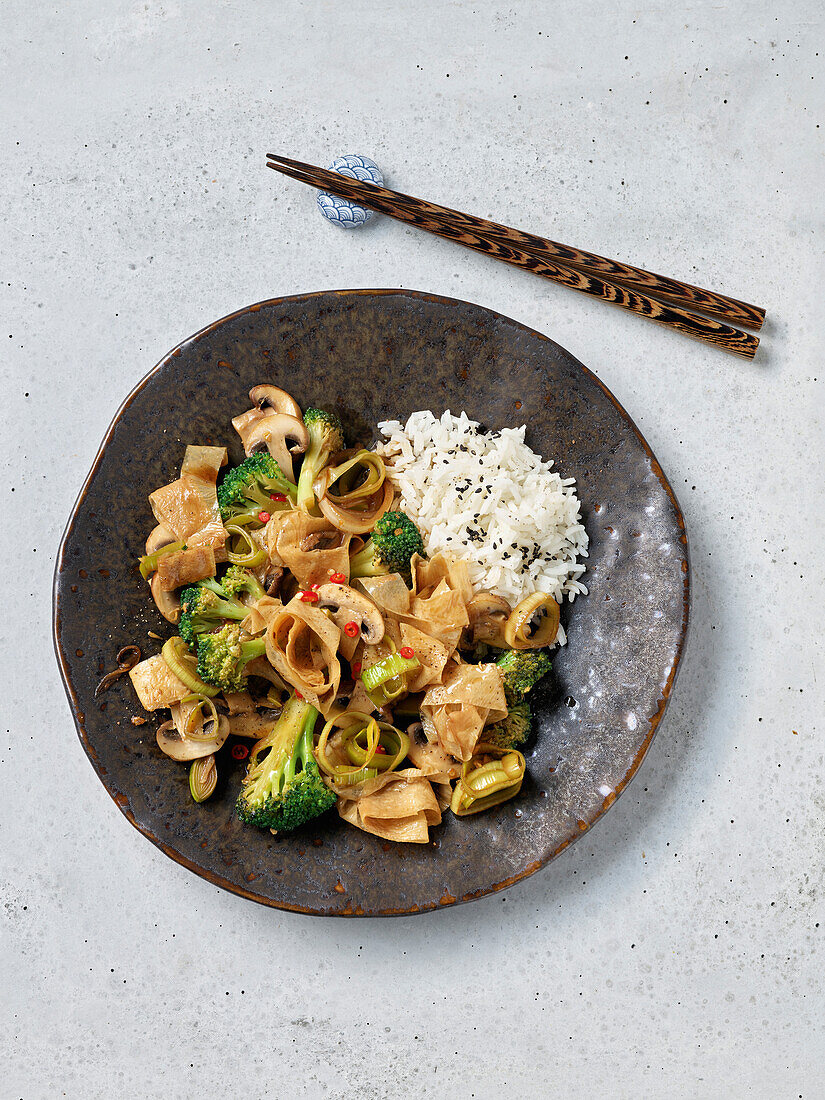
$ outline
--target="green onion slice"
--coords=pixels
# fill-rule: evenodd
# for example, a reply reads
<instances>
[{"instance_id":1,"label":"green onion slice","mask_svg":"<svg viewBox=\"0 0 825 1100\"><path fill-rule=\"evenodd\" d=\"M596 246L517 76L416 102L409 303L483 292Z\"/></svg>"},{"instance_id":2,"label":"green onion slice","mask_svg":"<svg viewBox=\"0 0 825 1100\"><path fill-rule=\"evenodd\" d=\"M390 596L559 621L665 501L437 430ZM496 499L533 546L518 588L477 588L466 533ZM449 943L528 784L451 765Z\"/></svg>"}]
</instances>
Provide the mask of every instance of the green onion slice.
<instances>
[{"instance_id":1,"label":"green onion slice","mask_svg":"<svg viewBox=\"0 0 825 1100\"><path fill-rule=\"evenodd\" d=\"M471 760L464 763L451 799L451 809L457 816L464 816L482 811L513 797L519 792L527 765L522 754L516 750L505 750L487 743L479 743ZM486 758L491 756L498 758L490 760Z\"/></svg>"},{"instance_id":2,"label":"green onion slice","mask_svg":"<svg viewBox=\"0 0 825 1100\"><path fill-rule=\"evenodd\" d=\"M184 728L185 736L191 740L204 742L214 740L218 731L220 719L215 704L212 699L198 692L184 697L180 703L196 703L188 716ZM206 727L211 722L214 728L208 733L204 732ZM209 716L204 715L204 706L209 710Z\"/></svg>"},{"instance_id":3,"label":"green onion slice","mask_svg":"<svg viewBox=\"0 0 825 1100\"><path fill-rule=\"evenodd\" d=\"M336 506L349 508L376 493L382 486L386 476L386 471L382 458L373 452L362 449L348 460L331 470L328 476L328 487L326 495ZM334 488L339 491L333 493Z\"/></svg>"},{"instance_id":4,"label":"green onion slice","mask_svg":"<svg viewBox=\"0 0 825 1100\"><path fill-rule=\"evenodd\" d=\"M350 761L355 765L377 769L380 773L396 769L406 756L409 748L409 740L406 734L386 722L377 722L379 733L372 751L372 756L368 755L370 747L365 728L357 729L353 732L354 727L344 731L343 736L345 750ZM385 752L378 752L379 744Z\"/></svg>"},{"instance_id":5,"label":"green onion slice","mask_svg":"<svg viewBox=\"0 0 825 1100\"><path fill-rule=\"evenodd\" d=\"M207 756L193 761L189 773L189 780L190 792L194 801L200 803L208 799L214 792L217 782L217 769L214 753Z\"/></svg>"},{"instance_id":6,"label":"green onion slice","mask_svg":"<svg viewBox=\"0 0 825 1100\"><path fill-rule=\"evenodd\" d=\"M190 652L185 642L178 636L173 636L164 643L160 654L170 669L193 693L209 697L213 697L219 694L219 689L202 681L196 672L197 660Z\"/></svg>"},{"instance_id":7,"label":"green onion slice","mask_svg":"<svg viewBox=\"0 0 825 1100\"><path fill-rule=\"evenodd\" d=\"M267 558L266 552L254 542L249 533L238 523L234 522L226 525L226 530L230 536L235 538L236 547L238 538L246 546L245 550L233 549L231 542L227 542L227 558L230 563L250 568L254 568L264 563Z\"/></svg>"},{"instance_id":8,"label":"green onion slice","mask_svg":"<svg viewBox=\"0 0 825 1100\"><path fill-rule=\"evenodd\" d=\"M361 680L367 693L397 678L405 678L405 674L410 672L420 667L420 663L417 657L405 658L396 652L381 661L362 671ZM390 685L390 690L395 690L397 685Z\"/></svg>"}]
</instances>

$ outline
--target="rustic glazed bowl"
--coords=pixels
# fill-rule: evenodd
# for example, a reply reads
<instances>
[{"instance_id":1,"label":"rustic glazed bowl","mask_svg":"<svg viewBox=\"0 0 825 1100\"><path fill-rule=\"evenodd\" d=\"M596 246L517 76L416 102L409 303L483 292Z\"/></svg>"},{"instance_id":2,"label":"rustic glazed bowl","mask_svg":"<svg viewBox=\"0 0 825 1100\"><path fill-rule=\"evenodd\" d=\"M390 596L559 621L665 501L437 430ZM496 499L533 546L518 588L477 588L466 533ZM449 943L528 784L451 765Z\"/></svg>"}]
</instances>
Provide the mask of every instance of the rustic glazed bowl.
<instances>
[{"instance_id":1,"label":"rustic glazed bowl","mask_svg":"<svg viewBox=\"0 0 825 1100\"><path fill-rule=\"evenodd\" d=\"M302 295L255 304L207 327L168 354L127 398L108 431L71 516L58 555L53 598L56 652L81 742L101 781L127 819L170 857L219 886L269 906L323 915L408 914L479 898L535 872L591 827L614 802L641 764L672 692L688 624L690 571L684 522L675 496L651 450L622 407L596 377L551 339L477 305L416 292L363 290ZM217 795L198 807L189 796L187 770L161 754L155 743L156 717L134 726L141 709L125 676L96 701L94 689L122 646L137 642L147 657L161 648L147 633L170 634L134 565L153 522L146 496L177 476L186 443L229 444L232 461L242 458L229 418L248 407L249 388L270 381L290 391L300 403L335 408L352 438L369 442L380 419L404 419L416 409L464 411L490 428L527 423L529 444L577 482L591 548L585 580L590 593L563 609L569 644L555 656L554 673L533 695L537 732L527 754L529 773L518 798L481 815L458 819L448 813L427 845L393 845L341 823L333 811L304 831L281 839L240 825L232 811L244 765L222 751Z\"/></svg>"}]
</instances>

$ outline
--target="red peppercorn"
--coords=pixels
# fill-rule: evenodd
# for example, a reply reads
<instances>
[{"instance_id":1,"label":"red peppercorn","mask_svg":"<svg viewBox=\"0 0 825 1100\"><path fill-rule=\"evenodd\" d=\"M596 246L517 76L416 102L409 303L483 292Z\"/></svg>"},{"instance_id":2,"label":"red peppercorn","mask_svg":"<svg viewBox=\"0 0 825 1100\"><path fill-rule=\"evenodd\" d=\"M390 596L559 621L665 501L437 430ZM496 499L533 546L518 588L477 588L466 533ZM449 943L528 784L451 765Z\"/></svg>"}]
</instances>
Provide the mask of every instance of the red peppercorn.
<instances>
[{"instance_id":1,"label":"red peppercorn","mask_svg":"<svg viewBox=\"0 0 825 1100\"><path fill-rule=\"evenodd\" d=\"M249 750L244 744L236 744L232 747L231 754L237 760L243 760L247 758L249 754Z\"/></svg>"},{"instance_id":2,"label":"red peppercorn","mask_svg":"<svg viewBox=\"0 0 825 1100\"><path fill-rule=\"evenodd\" d=\"M310 590L300 591L300 600L303 602L313 603L317 602L319 598L316 592Z\"/></svg>"},{"instance_id":3,"label":"red peppercorn","mask_svg":"<svg viewBox=\"0 0 825 1100\"><path fill-rule=\"evenodd\" d=\"M400 656L406 659L412 659L415 655L414 650L408 646L404 646L399 650Z\"/></svg>"},{"instance_id":4,"label":"red peppercorn","mask_svg":"<svg viewBox=\"0 0 825 1100\"><path fill-rule=\"evenodd\" d=\"M357 676L361 674L362 668L362 663L360 660L353 663L351 667L353 675Z\"/></svg>"},{"instance_id":5,"label":"red peppercorn","mask_svg":"<svg viewBox=\"0 0 825 1100\"><path fill-rule=\"evenodd\" d=\"M375 752L376 754L387 755L387 751L384 746L379 743L376 747Z\"/></svg>"},{"instance_id":6,"label":"red peppercorn","mask_svg":"<svg viewBox=\"0 0 825 1100\"><path fill-rule=\"evenodd\" d=\"M312 591L316 591L318 590L320 586L318 583L315 583L310 585L310 590Z\"/></svg>"},{"instance_id":7,"label":"red peppercorn","mask_svg":"<svg viewBox=\"0 0 825 1100\"><path fill-rule=\"evenodd\" d=\"M330 573L330 582L337 584L342 584L346 583L346 579L345 575L341 572L335 572Z\"/></svg>"},{"instance_id":8,"label":"red peppercorn","mask_svg":"<svg viewBox=\"0 0 825 1100\"><path fill-rule=\"evenodd\" d=\"M344 633L351 638L357 637L360 631L358 625L355 621L347 622L344 627Z\"/></svg>"},{"instance_id":9,"label":"red peppercorn","mask_svg":"<svg viewBox=\"0 0 825 1100\"><path fill-rule=\"evenodd\" d=\"M282 493L269 493L271 499L276 502L284 502L286 499L286 495Z\"/></svg>"},{"instance_id":10,"label":"red peppercorn","mask_svg":"<svg viewBox=\"0 0 825 1100\"><path fill-rule=\"evenodd\" d=\"M270 519L270 513L265 511L259 511L258 518L261 523L267 523Z\"/></svg>"}]
</instances>

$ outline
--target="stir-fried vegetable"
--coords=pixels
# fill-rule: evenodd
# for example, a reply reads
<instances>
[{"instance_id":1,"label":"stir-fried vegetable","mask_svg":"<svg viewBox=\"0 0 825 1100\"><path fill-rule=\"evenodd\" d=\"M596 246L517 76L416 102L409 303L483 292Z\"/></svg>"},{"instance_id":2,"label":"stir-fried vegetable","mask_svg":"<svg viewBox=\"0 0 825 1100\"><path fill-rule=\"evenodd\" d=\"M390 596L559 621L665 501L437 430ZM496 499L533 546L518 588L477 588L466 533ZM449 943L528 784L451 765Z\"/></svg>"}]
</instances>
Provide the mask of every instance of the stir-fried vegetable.
<instances>
[{"instance_id":1,"label":"stir-fried vegetable","mask_svg":"<svg viewBox=\"0 0 825 1100\"><path fill-rule=\"evenodd\" d=\"M330 719L324 726L316 752L317 761L322 770L340 787L351 787L376 777L379 773L396 769L406 756L409 749L409 739L407 735L386 722L382 722L361 712L352 711ZM336 737L338 753L345 755L348 763L331 760L328 753L329 738L340 724L342 728Z\"/></svg>"},{"instance_id":2,"label":"stir-fried vegetable","mask_svg":"<svg viewBox=\"0 0 825 1100\"><path fill-rule=\"evenodd\" d=\"M453 791L450 808L458 817L480 812L515 796L520 790L526 767L524 756L516 750L505 751L487 743L478 745L473 758L463 765L459 779Z\"/></svg>"},{"instance_id":3,"label":"stir-fried vegetable","mask_svg":"<svg viewBox=\"0 0 825 1100\"><path fill-rule=\"evenodd\" d=\"M243 823L282 832L292 831L323 813L335 804L336 796L324 783L313 753L313 732L318 713L315 708L293 695L268 734L256 743L250 755L247 773L236 807L238 816Z\"/></svg>"},{"instance_id":4,"label":"stir-fried vegetable","mask_svg":"<svg viewBox=\"0 0 825 1100\"><path fill-rule=\"evenodd\" d=\"M382 458L372 451L360 450L353 455L345 451L341 457L346 459L338 466L327 466L313 483L313 490L317 498L317 506L328 521L340 530L352 534L364 535L370 532L391 503L394 493L392 486L386 479L386 472Z\"/></svg>"},{"instance_id":5,"label":"stir-fried vegetable","mask_svg":"<svg viewBox=\"0 0 825 1100\"><path fill-rule=\"evenodd\" d=\"M232 692L244 690L247 682L246 665L257 657L263 656L265 652L265 641L262 637L243 641L240 629L237 625L228 623L220 631L201 635L198 642L197 671L202 680L225 692Z\"/></svg>"},{"instance_id":6,"label":"stir-fried vegetable","mask_svg":"<svg viewBox=\"0 0 825 1100\"><path fill-rule=\"evenodd\" d=\"M505 694L508 704L512 705L523 700L525 695L551 670L552 664L548 651L536 649L528 650L511 650L501 655L496 663L503 673Z\"/></svg>"},{"instance_id":7,"label":"stir-fried vegetable","mask_svg":"<svg viewBox=\"0 0 825 1100\"><path fill-rule=\"evenodd\" d=\"M191 692L208 697L212 697L218 694L219 688L209 683L205 683L196 670L197 663L183 639L178 636L173 636L164 643L161 652L161 656L170 669Z\"/></svg>"},{"instance_id":8,"label":"stir-fried vegetable","mask_svg":"<svg viewBox=\"0 0 825 1100\"><path fill-rule=\"evenodd\" d=\"M248 615L248 608L237 599L219 582L210 577L182 590L181 596L181 614L179 628L181 637L193 648L197 645L198 635L214 630L222 625L228 620L241 621Z\"/></svg>"},{"instance_id":9,"label":"stir-fried vegetable","mask_svg":"<svg viewBox=\"0 0 825 1100\"><path fill-rule=\"evenodd\" d=\"M484 728L483 735L485 742L492 744L502 749L511 749L520 747L526 742L530 735L532 722L532 715L529 703L525 700L510 707L504 719Z\"/></svg>"},{"instance_id":10,"label":"stir-fried vegetable","mask_svg":"<svg viewBox=\"0 0 825 1100\"><path fill-rule=\"evenodd\" d=\"M206 800L213 794L217 784L218 776L215 755L211 754L191 762L189 774L189 782L190 792L194 801L200 803Z\"/></svg>"},{"instance_id":11,"label":"stir-fried vegetable","mask_svg":"<svg viewBox=\"0 0 825 1100\"><path fill-rule=\"evenodd\" d=\"M244 593L248 595L254 600L262 599L266 594L265 590L258 580L252 573L240 566L231 565L222 578L221 583L225 591L231 596L237 598Z\"/></svg>"},{"instance_id":12,"label":"stir-fried vegetable","mask_svg":"<svg viewBox=\"0 0 825 1100\"><path fill-rule=\"evenodd\" d=\"M344 448L343 429L339 419L334 413L311 407L304 412L304 421L309 433L309 447L304 455L297 487L297 505L309 511L315 503L313 484L332 454Z\"/></svg>"},{"instance_id":13,"label":"stir-fried vegetable","mask_svg":"<svg viewBox=\"0 0 825 1100\"><path fill-rule=\"evenodd\" d=\"M226 524L226 531L229 537L226 546L226 553L227 559L231 564L252 569L264 564L267 560L267 553L252 537L244 527L252 522L248 515L239 515L235 521Z\"/></svg>"},{"instance_id":14,"label":"stir-fried vegetable","mask_svg":"<svg viewBox=\"0 0 825 1100\"><path fill-rule=\"evenodd\" d=\"M406 692L410 674L420 667L420 662L411 649L407 654L403 651L393 652L387 657L362 671L360 679L368 696L376 707L380 707L398 698Z\"/></svg>"},{"instance_id":15,"label":"stir-fried vegetable","mask_svg":"<svg viewBox=\"0 0 825 1100\"><path fill-rule=\"evenodd\" d=\"M413 522L403 511L386 512L376 523L371 536L362 548L350 557L350 574L352 578L384 575L395 572L409 574L410 560L415 553L423 555L424 549L421 533Z\"/></svg>"},{"instance_id":16,"label":"stir-fried vegetable","mask_svg":"<svg viewBox=\"0 0 825 1100\"><path fill-rule=\"evenodd\" d=\"M539 648L550 645L555 639L558 632L560 615L560 606L552 596L541 592L536 592L522 600L512 612L504 627L504 637L507 644L511 649L521 650Z\"/></svg>"},{"instance_id":17,"label":"stir-fried vegetable","mask_svg":"<svg viewBox=\"0 0 825 1100\"><path fill-rule=\"evenodd\" d=\"M227 472L217 490L217 498L222 518L225 523L234 522L241 516L247 517L249 521L262 525L261 513L267 514L286 506L289 500L297 497L297 487L286 478L275 459L267 452L253 454L237 466Z\"/></svg>"}]
</instances>

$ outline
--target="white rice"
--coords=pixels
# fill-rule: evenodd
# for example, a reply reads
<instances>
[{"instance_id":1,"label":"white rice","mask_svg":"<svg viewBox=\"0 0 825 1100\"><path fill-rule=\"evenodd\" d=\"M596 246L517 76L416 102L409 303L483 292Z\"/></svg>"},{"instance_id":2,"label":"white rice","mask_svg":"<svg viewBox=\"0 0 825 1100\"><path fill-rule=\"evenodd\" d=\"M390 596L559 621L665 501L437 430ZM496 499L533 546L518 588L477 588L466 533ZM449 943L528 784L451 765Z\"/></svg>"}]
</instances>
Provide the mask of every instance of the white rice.
<instances>
[{"instance_id":1,"label":"white rice","mask_svg":"<svg viewBox=\"0 0 825 1100\"><path fill-rule=\"evenodd\" d=\"M486 433L463 413L455 417L447 410L438 420L429 410L412 413L405 426L394 420L377 425L387 441L376 448L387 461L391 478L401 494L400 506L420 527L429 555L443 549L467 561L473 586L500 594L513 606L535 590L553 595L559 603L588 591L580 579L586 568L578 559L587 557L588 537L580 521L580 506L573 477L564 479L552 471L553 461L545 461L524 443L525 426Z\"/></svg>"}]
</instances>

